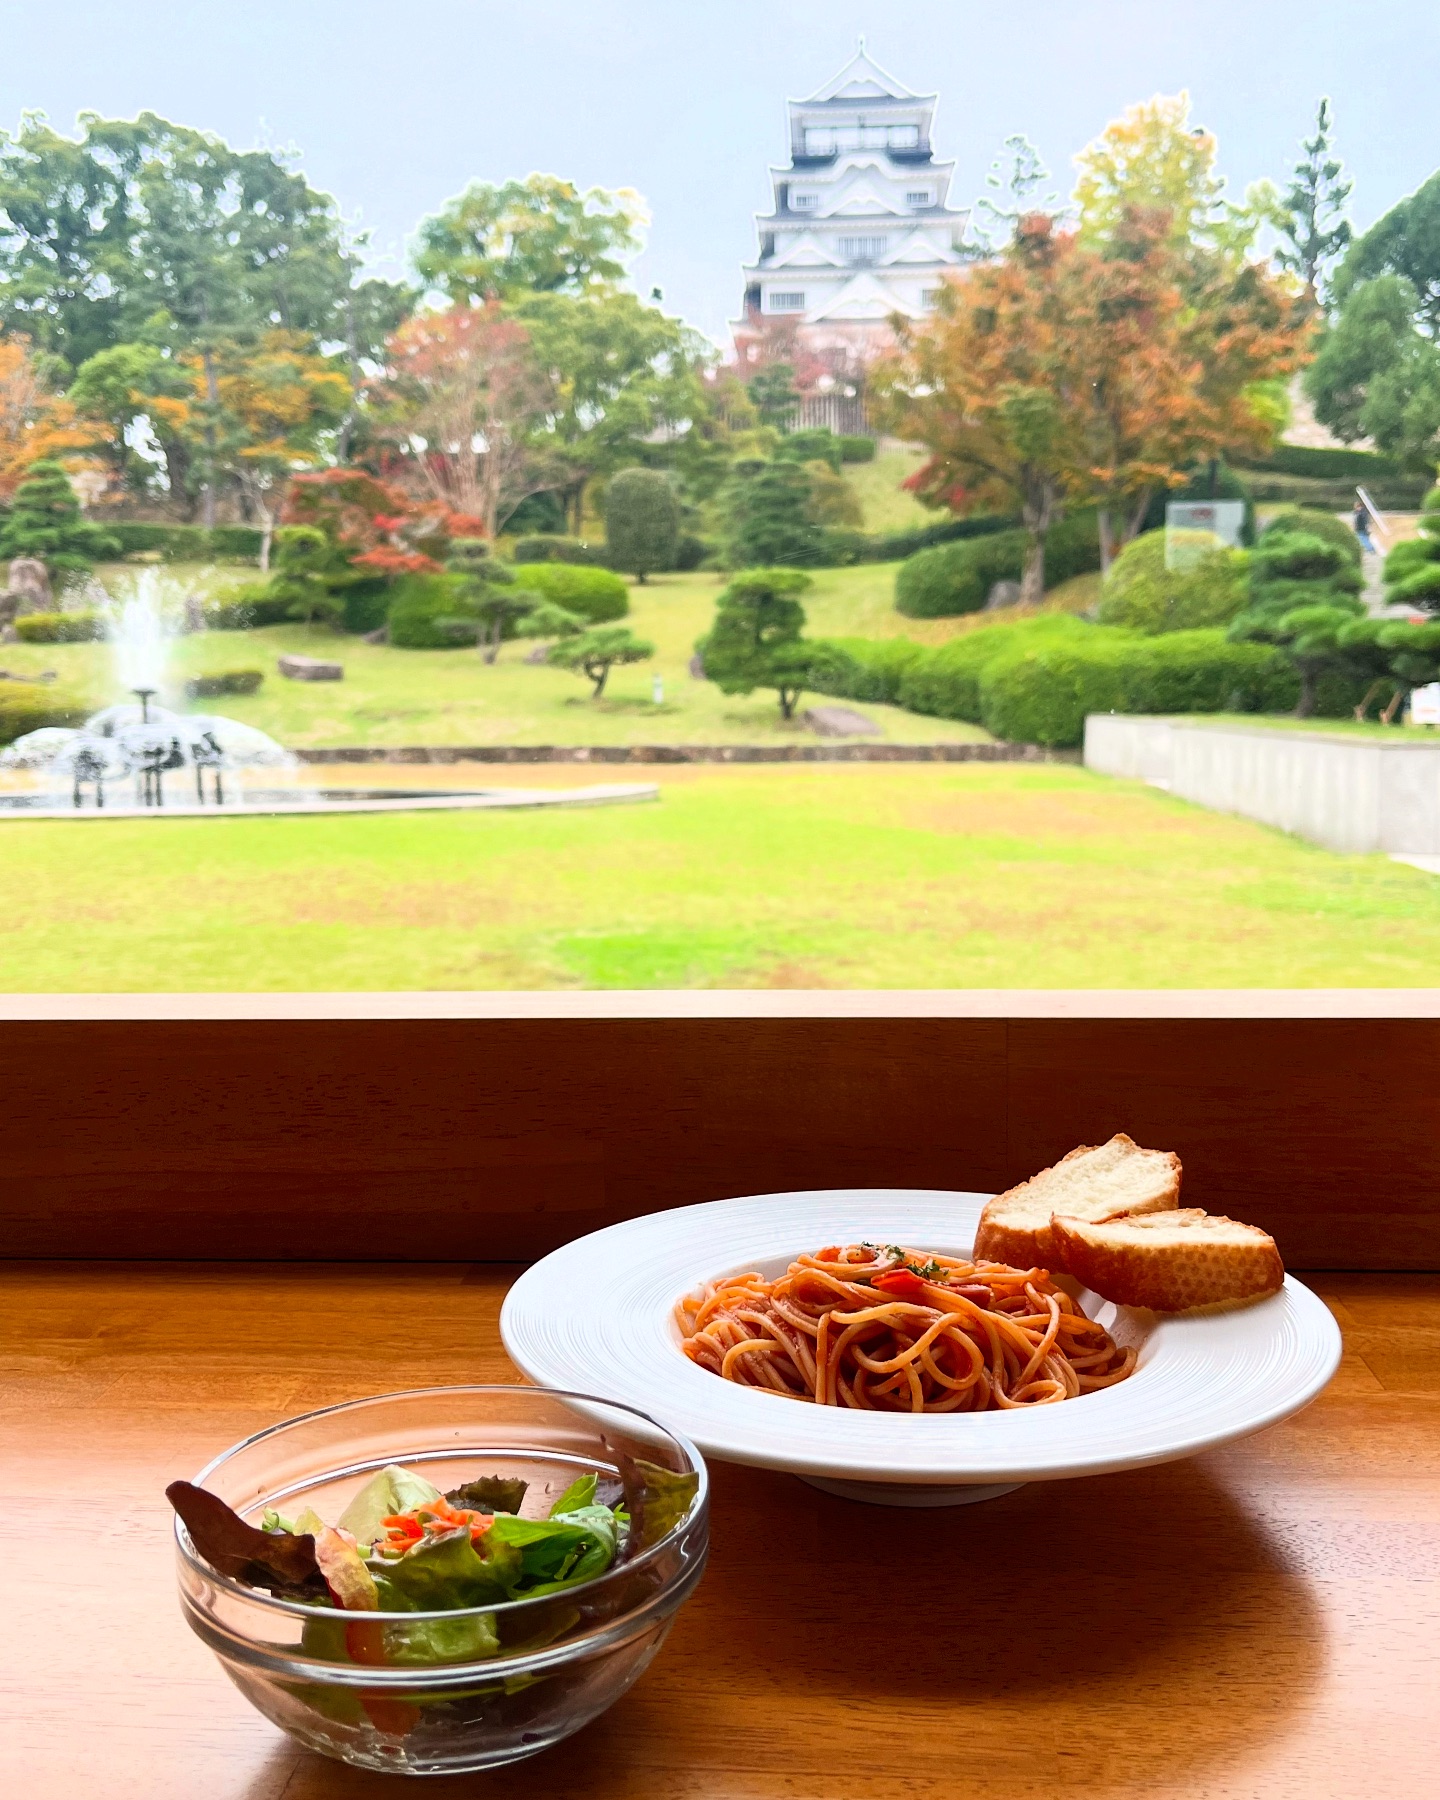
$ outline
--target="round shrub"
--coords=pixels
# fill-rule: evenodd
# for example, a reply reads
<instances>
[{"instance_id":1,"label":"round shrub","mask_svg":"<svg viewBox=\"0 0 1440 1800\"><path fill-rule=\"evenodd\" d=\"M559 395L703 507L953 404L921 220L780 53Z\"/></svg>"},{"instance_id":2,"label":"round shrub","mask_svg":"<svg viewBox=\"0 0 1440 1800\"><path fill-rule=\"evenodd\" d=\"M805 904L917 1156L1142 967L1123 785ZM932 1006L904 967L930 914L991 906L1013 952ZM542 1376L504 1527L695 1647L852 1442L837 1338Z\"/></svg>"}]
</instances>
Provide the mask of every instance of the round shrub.
<instances>
[{"instance_id":1,"label":"round shrub","mask_svg":"<svg viewBox=\"0 0 1440 1800\"><path fill-rule=\"evenodd\" d=\"M874 438L863 435L843 435L839 438L841 458L842 462L852 464L868 463L874 460L877 452L877 443Z\"/></svg>"},{"instance_id":2,"label":"round shrub","mask_svg":"<svg viewBox=\"0 0 1440 1800\"><path fill-rule=\"evenodd\" d=\"M90 709L72 695L36 683L0 681L0 746L30 732L50 727L74 727L82 724Z\"/></svg>"},{"instance_id":3,"label":"round shrub","mask_svg":"<svg viewBox=\"0 0 1440 1800\"><path fill-rule=\"evenodd\" d=\"M1295 507L1286 509L1274 516L1267 524L1261 536L1262 543L1273 534L1306 533L1338 546L1358 567L1362 560L1362 547L1350 524L1332 513L1316 508Z\"/></svg>"},{"instance_id":4,"label":"round shrub","mask_svg":"<svg viewBox=\"0 0 1440 1800\"><path fill-rule=\"evenodd\" d=\"M896 610L909 617L928 618L958 616L983 609L995 581L1019 579L1023 568L1025 537L1022 531L1005 531L982 538L935 546L912 555L901 566L896 577Z\"/></svg>"},{"instance_id":5,"label":"round shrub","mask_svg":"<svg viewBox=\"0 0 1440 1800\"><path fill-rule=\"evenodd\" d=\"M1252 576L1260 584L1278 581L1324 582L1342 591L1359 592L1363 586L1363 578L1355 561L1341 543L1308 531L1267 532L1255 549L1252 559Z\"/></svg>"},{"instance_id":6,"label":"round shrub","mask_svg":"<svg viewBox=\"0 0 1440 1800\"><path fill-rule=\"evenodd\" d=\"M518 585L575 614L589 624L609 623L626 617L629 611L628 587L622 577L610 570L563 563L528 564L517 575Z\"/></svg>"},{"instance_id":7,"label":"round shrub","mask_svg":"<svg viewBox=\"0 0 1440 1800\"><path fill-rule=\"evenodd\" d=\"M19 616L14 621L14 628L20 641L30 643L74 643L100 641L106 637L105 621L101 615L92 611L65 613L33 613Z\"/></svg>"},{"instance_id":8,"label":"round shrub","mask_svg":"<svg viewBox=\"0 0 1440 1800\"><path fill-rule=\"evenodd\" d=\"M1186 570L1166 569L1167 533L1158 530L1136 538L1119 554L1106 578L1097 610L1099 623L1129 628L1151 635L1227 624L1246 606L1248 557L1242 552L1213 548L1209 534L1176 534L1195 541L1203 556L1195 566Z\"/></svg>"},{"instance_id":9,"label":"round shrub","mask_svg":"<svg viewBox=\"0 0 1440 1800\"><path fill-rule=\"evenodd\" d=\"M389 642L396 647L420 649L449 649L475 645L476 640L475 622L464 617L459 589L464 585L463 578L443 575L414 575L401 578L393 587L388 618Z\"/></svg>"}]
</instances>

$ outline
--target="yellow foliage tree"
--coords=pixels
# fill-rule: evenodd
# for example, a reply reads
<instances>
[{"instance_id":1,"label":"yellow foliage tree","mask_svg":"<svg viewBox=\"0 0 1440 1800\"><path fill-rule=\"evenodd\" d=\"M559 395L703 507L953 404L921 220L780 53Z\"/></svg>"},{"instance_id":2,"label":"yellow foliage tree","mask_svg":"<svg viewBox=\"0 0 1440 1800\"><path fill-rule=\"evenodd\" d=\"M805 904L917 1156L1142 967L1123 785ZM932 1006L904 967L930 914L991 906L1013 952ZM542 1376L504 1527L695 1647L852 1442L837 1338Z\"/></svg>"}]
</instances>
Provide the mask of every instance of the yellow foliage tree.
<instances>
[{"instance_id":1,"label":"yellow foliage tree","mask_svg":"<svg viewBox=\"0 0 1440 1800\"><path fill-rule=\"evenodd\" d=\"M95 447L106 436L105 427L92 421L78 421L73 405L46 382L42 363L36 358L27 339L17 334L0 337L0 497L9 496L31 464L42 459L59 459L71 464Z\"/></svg>"}]
</instances>

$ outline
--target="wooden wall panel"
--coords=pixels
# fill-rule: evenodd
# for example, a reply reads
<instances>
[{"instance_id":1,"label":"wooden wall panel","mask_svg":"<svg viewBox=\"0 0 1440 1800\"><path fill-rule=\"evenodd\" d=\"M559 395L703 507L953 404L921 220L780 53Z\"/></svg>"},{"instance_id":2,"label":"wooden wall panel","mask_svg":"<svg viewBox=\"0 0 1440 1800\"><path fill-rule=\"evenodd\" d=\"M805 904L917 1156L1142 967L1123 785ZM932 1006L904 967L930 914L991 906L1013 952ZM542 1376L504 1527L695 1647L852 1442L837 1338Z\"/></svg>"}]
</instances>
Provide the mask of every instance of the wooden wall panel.
<instances>
[{"instance_id":1,"label":"wooden wall panel","mask_svg":"<svg viewBox=\"0 0 1440 1800\"><path fill-rule=\"evenodd\" d=\"M10 1019L0 1026L0 1252L13 1257L523 1259L618 1218L733 1194L798 1187L891 1185L995 1189L1116 1128L1183 1155L1188 1197L1274 1229L1292 1267L1440 1268L1440 1150L1433 1073L1440 1063L1440 1019L1075 1017L906 1014L888 1016L714 1016Z\"/></svg>"}]
</instances>

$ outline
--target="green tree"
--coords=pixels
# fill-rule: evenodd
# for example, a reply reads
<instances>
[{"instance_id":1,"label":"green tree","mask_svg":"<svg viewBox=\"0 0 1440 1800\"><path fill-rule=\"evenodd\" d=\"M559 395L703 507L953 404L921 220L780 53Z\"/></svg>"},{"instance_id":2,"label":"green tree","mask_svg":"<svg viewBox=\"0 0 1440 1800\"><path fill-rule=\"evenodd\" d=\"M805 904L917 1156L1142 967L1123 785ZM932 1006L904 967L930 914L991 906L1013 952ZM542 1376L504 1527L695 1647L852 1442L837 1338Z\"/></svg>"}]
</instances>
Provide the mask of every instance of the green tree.
<instances>
[{"instance_id":1,"label":"green tree","mask_svg":"<svg viewBox=\"0 0 1440 1800\"><path fill-rule=\"evenodd\" d=\"M1395 694L1382 716L1385 723L1390 723L1414 687L1427 685L1440 679L1440 621L1430 620L1420 624L1396 621L1382 624L1378 636L1389 661L1389 673L1396 684Z\"/></svg>"},{"instance_id":2,"label":"green tree","mask_svg":"<svg viewBox=\"0 0 1440 1800\"><path fill-rule=\"evenodd\" d=\"M1398 203L1353 244L1335 279L1336 297L1343 301L1357 285L1388 274L1402 278L1415 293L1415 319L1427 337L1440 340L1440 171L1435 172L1414 193Z\"/></svg>"},{"instance_id":3,"label":"green tree","mask_svg":"<svg viewBox=\"0 0 1440 1800\"><path fill-rule=\"evenodd\" d=\"M1440 613L1440 487L1427 494L1420 517L1418 535L1395 545L1387 556L1384 567L1387 601L1392 604L1412 605L1425 612Z\"/></svg>"},{"instance_id":4,"label":"green tree","mask_svg":"<svg viewBox=\"0 0 1440 1800\"><path fill-rule=\"evenodd\" d=\"M453 301L505 299L532 292L580 294L611 286L625 278L625 258L640 248L639 231L646 218L643 203L632 190L577 189L573 183L553 176L535 174L500 184L476 182L421 224L415 266L423 280Z\"/></svg>"},{"instance_id":5,"label":"green tree","mask_svg":"<svg viewBox=\"0 0 1440 1800\"><path fill-rule=\"evenodd\" d=\"M793 366L787 362L773 362L762 367L748 382L748 397L761 424L784 430L797 410L800 396L795 386Z\"/></svg>"},{"instance_id":6,"label":"green tree","mask_svg":"<svg viewBox=\"0 0 1440 1800\"><path fill-rule=\"evenodd\" d=\"M1323 96L1317 107L1314 135L1302 141L1303 157L1294 170L1291 182L1281 198L1276 222L1280 238L1276 261L1302 279L1313 302L1320 303L1328 272L1352 242L1353 231L1344 211L1354 183L1346 177L1342 162L1333 154L1331 101Z\"/></svg>"},{"instance_id":7,"label":"green tree","mask_svg":"<svg viewBox=\"0 0 1440 1800\"><path fill-rule=\"evenodd\" d=\"M705 676L727 694L749 694L757 688L774 688L783 718L790 720L803 690L832 658L826 647L804 641L805 611L797 596L810 586L810 577L795 569L775 568L748 571L735 577L719 597L712 629L696 644Z\"/></svg>"},{"instance_id":8,"label":"green tree","mask_svg":"<svg viewBox=\"0 0 1440 1800\"><path fill-rule=\"evenodd\" d=\"M436 621L442 627L453 627L458 634L474 626L478 651L487 665L494 665L504 638L523 632L526 636L559 637L575 635L582 629L582 621L572 613L517 583L516 573L496 559L487 540L460 537L451 541L445 562L447 572L460 578L455 589L456 616Z\"/></svg>"},{"instance_id":9,"label":"green tree","mask_svg":"<svg viewBox=\"0 0 1440 1800\"><path fill-rule=\"evenodd\" d=\"M978 198L972 212L972 232L979 247L992 252L1011 241L1021 219L1036 211L1054 214L1061 202L1057 192L1040 193L1051 177L1035 145L1023 133L1006 136L1000 153L991 161L985 184L991 192Z\"/></svg>"},{"instance_id":10,"label":"green tree","mask_svg":"<svg viewBox=\"0 0 1440 1800\"><path fill-rule=\"evenodd\" d=\"M36 461L14 491L9 514L0 527L0 559L33 558L44 563L51 573L88 573L95 561L120 555L119 541L100 527L82 520L78 498L61 463L49 460Z\"/></svg>"},{"instance_id":11,"label":"green tree","mask_svg":"<svg viewBox=\"0 0 1440 1800\"><path fill-rule=\"evenodd\" d=\"M592 699L602 698L611 668L646 660L654 655L654 645L633 633L628 627L608 625L593 628L570 637L563 637L550 648L547 660L553 665L584 675L593 683Z\"/></svg>"},{"instance_id":12,"label":"green tree","mask_svg":"<svg viewBox=\"0 0 1440 1800\"><path fill-rule=\"evenodd\" d=\"M192 446L182 427L194 394L192 377L167 350L153 343L133 342L110 346L89 357L79 368L68 395L80 416L104 421L110 429L108 455L121 482L132 491L146 493L158 477L174 503L185 508L194 497ZM148 438L163 459L160 465L140 451L131 440L137 433Z\"/></svg>"},{"instance_id":13,"label":"green tree","mask_svg":"<svg viewBox=\"0 0 1440 1800\"><path fill-rule=\"evenodd\" d=\"M275 571L268 590L270 597L289 600L288 615L313 628L317 618L338 629L345 610L343 593L336 588L336 548L326 532L312 525L288 525L276 532Z\"/></svg>"},{"instance_id":14,"label":"green tree","mask_svg":"<svg viewBox=\"0 0 1440 1800\"><path fill-rule=\"evenodd\" d=\"M17 133L0 135L0 323L27 333L75 369L101 350L140 339L158 318L173 349L197 348L220 328L277 326L325 341L352 342L357 357L377 349L409 295L399 284L360 280L359 239L348 241L333 199L316 191L277 152L236 152L219 139L146 112L134 120L109 120L84 112L73 140L54 131L40 114L27 114Z\"/></svg>"},{"instance_id":15,"label":"green tree","mask_svg":"<svg viewBox=\"0 0 1440 1800\"><path fill-rule=\"evenodd\" d=\"M809 469L793 462L746 459L737 462L720 497L726 554L731 566L813 566L822 559L824 531L814 523L811 511L813 484Z\"/></svg>"},{"instance_id":16,"label":"green tree","mask_svg":"<svg viewBox=\"0 0 1440 1800\"><path fill-rule=\"evenodd\" d=\"M1417 295L1409 282L1397 274L1385 274L1351 287L1342 303L1338 317L1326 334L1303 380L1319 420L1347 442L1370 437L1380 449L1417 469L1433 470L1440 457L1440 347L1416 329Z\"/></svg>"},{"instance_id":17,"label":"green tree","mask_svg":"<svg viewBox=\"0 0 1440 1800\"><path fill-rule=\"evenodd\" d=\"M612 567L634 574L643 585L649 573L674 567L680 528L680 508L673 484L663 472L636 467L619 471L608 483L605 498L606 539Z\"/></svg>"},{"instance_id":18,"label":"green tree","mask_svg":"<svg viewBox=\"0 0 1440 1800\"><path fill-rule=\"evenodd\" d=\"M542 438L548 456L568 470L566 494L578 536L585 481L633 464L672 464L681 475L713 460L717 409L703 376L715 352L697 333L629 293L600 291L581 298L563 291L521 295L508 304L507 315L526 330L536 363L546 372L551 394Z\"/></svg>"}]
</instances>

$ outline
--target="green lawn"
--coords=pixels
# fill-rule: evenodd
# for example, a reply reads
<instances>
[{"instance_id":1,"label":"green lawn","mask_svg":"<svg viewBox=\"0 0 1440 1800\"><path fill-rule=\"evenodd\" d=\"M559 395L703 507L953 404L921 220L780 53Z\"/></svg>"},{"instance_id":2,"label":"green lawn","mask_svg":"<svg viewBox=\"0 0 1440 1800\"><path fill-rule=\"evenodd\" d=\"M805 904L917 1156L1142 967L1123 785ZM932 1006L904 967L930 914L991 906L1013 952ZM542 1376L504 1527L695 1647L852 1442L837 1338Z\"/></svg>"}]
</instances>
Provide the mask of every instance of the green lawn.
<instances>
[{"instance_id":1,"label":"green lawn","mask_svg":"<svg viewBox=\"0 0 1440 1800\"><path fill-rule=\"evenodd\" d=\"M1433 985L1440 980L1440 881L1379 857L1339 857L1268 830L1065 765L775 766L662 770L660 803L576 812L92 822L0 821L0 988L9 991L705 987L1104 987ZM586 779L571 769L541 779Z\"/></svg>"},{"instance_id":2,"label":"green lawn","mask_svg":"<svg viewBox=\"0 0 1440 1800\"><path fill-rule=\"evenodd\" d=\"M217 709L265 730L288 745L739 743L816 741L804 724L782 722L774 693L729 698L688 672L695 641L710 625L722 581L712 573L656 577L631 589L631 626L657 646L654 661L614 671L602 702L591 701L589 683L565 672L526 663L532 644L521 639L506 645L496 666L487 667L472 649L427 652L396 649L296 624L250 632L209 632L175 641L173 663L177 686L190 674L253 666L266 672L258 695L216 703ZM805 598L812 636L907 634L928 642L942 641L964 627L964 621L908 621L893 610L894 565L818 571ZM4 665L22 675L49 669L97 703L114 697L108 645L5 645ZM986 740L985 732L962 723L923 718L889 706L865 705L883 740L918 743ZM285 680L276 673L276 657L285 650L338 659L346 669L341 684L307 684ZM172 575L181 590L202 580L201 571L178 569ZM652 676L660 673L664 703L652 698Z\"/></svg>"},{"instance_id":3,"label":"green lawn","mask_svg":"<svg viewBox=\"0 0 1440 1800\"><path fill-rule=\"evenodd\" d=\"M926 452L910 449L881 449L871 463L844 465L843 473L858 497L864 513L864 529L873 532L883 532L933 524L943 516L923 506L900 485L918 470L926 459Z\"/></svg>"}]
</instances>

